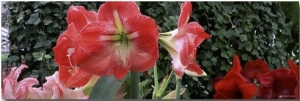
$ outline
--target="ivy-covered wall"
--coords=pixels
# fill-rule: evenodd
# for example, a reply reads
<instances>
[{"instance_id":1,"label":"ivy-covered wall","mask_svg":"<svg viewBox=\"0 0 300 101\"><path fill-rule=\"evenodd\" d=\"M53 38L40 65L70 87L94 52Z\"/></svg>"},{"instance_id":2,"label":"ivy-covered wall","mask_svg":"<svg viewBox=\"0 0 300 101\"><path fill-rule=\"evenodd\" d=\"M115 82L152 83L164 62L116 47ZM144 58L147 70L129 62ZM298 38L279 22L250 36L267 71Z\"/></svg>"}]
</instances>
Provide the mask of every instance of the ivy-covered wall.
<instances>
[{"instance_id":1,"label":"ivy-covered wall","mask_svg":"<svg viewBox=\"0 0 300 101\"><path fill-rule=\"evenodd\" d=\"M233 54L237 54L240 57L242 66L248 61L260 58L264 59L268 63L270 68L287 67L286 62L289 57L299 64L299 2L199 2L192 2L193 9L190 21L195 21L202 25L207 33L212 35L212 38L206 40L198 47L197 60L208 76L204 77L193 77L183 76L183 85L187 87L187 91L184 93L183 98L202 99L209 99L213 98L212 80L216 77L225 75L231 66ZM55 45L58 37L66 28L66 13L70 5L80 5L84 6L89 10L97 11L102 2L6 2L5 7L8 11L2 15L2 26L9 26L10 51L7 61L10 67L17 66L21 63L27 64L30 68L23 71L23 76L36 76L40 81L45 82L45 76L51 75L58 69L56 64L53 60L54 57L52 49ZM153 18L160 27L159 31L164 32L177 29L177 21L180 11L180 4L183 2L137 2L142 13ZM171 67L170 63L171 59L166 50L160 47L160 56L158 62L160 80L170 73ZM143 98L151 98L152 94L153 77L151 70L143 74L141 85L143 88ZM175 78L169 86L169 89L175 89Z\"/></svg>"}]
</instances>

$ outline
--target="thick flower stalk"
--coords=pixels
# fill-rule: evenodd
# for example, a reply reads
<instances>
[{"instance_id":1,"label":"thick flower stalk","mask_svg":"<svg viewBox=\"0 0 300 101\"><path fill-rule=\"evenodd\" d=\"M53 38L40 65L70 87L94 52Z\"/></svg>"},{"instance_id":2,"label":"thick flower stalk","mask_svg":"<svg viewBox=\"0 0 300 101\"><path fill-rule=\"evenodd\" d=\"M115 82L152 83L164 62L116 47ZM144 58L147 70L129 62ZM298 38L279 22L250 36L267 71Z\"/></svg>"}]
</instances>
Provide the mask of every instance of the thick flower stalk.
<instances>
[{"instance_id":1,"label":"thick flower stalk","mask_svg":"<svg viewBox=\"0 0 300 101\"><path fill-rule=\"evenodd\" d=\"M142 72L150 69L158 58L158 27L153 19L147 16L141 14L137 5L133 2L106 2L100 6L98 12L98 22L94 22L85 26L79 33L78 42L80 47L90 56L84 64L88 64L84 66L78 66L83 70L89 73L94 74L101 76L109 75L113 75L119 80L123 79L126 74L130 71L137 72Z\"/></svg>"},{"instance_id":2,"label":"thick flower stalk","mask_svg":"<svg viewBox=\"0 0 300 101\"><path fill-rule=\"evenodd\" d=\"M196 60L196 56L197 48L206 38L210 38L212 36L208 34L204 31L203 27L196 22L192 22L188 23L192 10L192 6L191 2L184 2L181 6L181 10L180 15L178 21L178 28L172 31L165 33L161 33L160 36L159 40L161 45L167 50L172 58L172 66L176 74L180 77L185 73L191 76L205 76L206 74L197 63Z\"/></svg>"},{"instance_id":3,"label":"thick flower stalk","mask_svg":"<svg viewBox=\"0 0 300 101\"><path fill-rule=\"evenodd\" d=\"M2 99L26 99L29 93L28 88L31 87L31 86L39 83L37 79L35 78L25 78L19 82L16 80L18 79L20 75L22 70L29 67L28 66L23 64L19 67L15 67L11 68L11 71L9 75L5 78L4 77L2 88Z\"/></svg>"}]
</instances>

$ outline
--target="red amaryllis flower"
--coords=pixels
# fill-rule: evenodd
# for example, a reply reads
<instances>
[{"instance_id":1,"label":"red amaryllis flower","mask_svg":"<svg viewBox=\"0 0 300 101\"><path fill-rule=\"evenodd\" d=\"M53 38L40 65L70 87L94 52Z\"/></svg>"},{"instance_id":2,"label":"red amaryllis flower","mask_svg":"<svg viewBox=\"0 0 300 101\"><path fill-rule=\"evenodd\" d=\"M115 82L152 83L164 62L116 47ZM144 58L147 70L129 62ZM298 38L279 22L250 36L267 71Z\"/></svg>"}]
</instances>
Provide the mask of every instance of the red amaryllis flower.
<instances>
[{"instance_id":1,"label":"red amaryllis flower","mask_svg":"<svg viewBox=\"0 0 300 101\"><path fill-rule=\"evenodd\" d=\"M160 40L161 45L163 45L167 50L171 56L173 60L172 59L173 68L175 72L178 76L182 76L184 72L185 73L191 76L205 76L206 74L197 63L195 55L196 57L197 48L206 38L210 38L211 36L206 33L202 27L202 26L195 22L193 22L187 23L190 17L192 10L192 6L191 2L184 2L181 6L181 10L180 15L178 21L178 28L170 32L165 33L161 33Z\"/></svg>"},{"instance_id":2,"label":"red amaryllis flower","mask_svg":"<svg viewBox=\"0 0 300 101\"><path fill-rule=\"evenodd\" d=\"M253 82L255 78L257 80L259 76L270 71L269 67L267 63L261 59L257 59L257 60L250 61L245 64L245 66L241 72L241 73L244 77L245 78L249 81L247 82Z\"/></svg>"},{"instance_id":3,"label":"red amaryllis flower","mask_svg":"<svg viewBox=\"0 0 300 101\"><path fill-rule=\"evenodd\" d=\"M98 22L92 23L84 27L80 33L79 38L79 43L81 48L91 56L86 62L84 66L78 66L83 70L89 73L95 74L100 76L109 75L113 75L119 80L123 78L129 71L142 72L151 68L154 64L158 57L158 27L153 19L147 16L141 14L137 5L133 2L106 2L100 6L98 13Z\"/></svg>"},{"instance_id":4,"label":"red amaryllis flower","mask_svg":"<svg viewBox=\"0 0 300 101\"><path fill-rule=\"evenodd\" d=\"M29 93L28 88L31 87L31 86L39 83L37 79L35 78L26 78L22 80L19 83L17 80L21 72L24 68L29 68L24 64L17 68L18 67L15 67L11 68L11 71L9 75L3 80L2 91L2 98L5 99L25 99L27 98Z\"/></svg>"},{"instance_id":5,"label":"red amaryllis flower","mask_svg":"<svg viewBox=\"0 0 300 101\"><path fill-rule=\"evenodd\" d=\"M299 66L295 65L297 64L295 63L290 59L288 59L288 63L290 70L294 71L297 75L297 80L299 84ZM299 99L299 85L297 84L294 90L294 93L295 99Z\"/></svg>"},{"instance_id":6,"label":"red amaryllis flower","mask_svg":"<svg viewBox=\"0 0 300 101\"><path fill-rule=\"evenodd\" d=\"M57 71L51 76L46 77L47 82L43 84L42 87L37 88L31 87L29 88L29 92L28 99L86 99L89 97L84 95L83 90L82 88L69 89L69 88L64 86L64 84L62 84L58 77L59 77L59 75Z\"/></svg>"},{"instance_id":7,"label":"red amaryllis flower","mask_svg":"<svg viewBox=\"0 0 300 101\"><path fill-rule=\"evenodd\" d=\"M77 67L84 67L86 62L90 56L85 52L83 50L78 44L78 37L79 33L83 27L90 23L98 21L97 20L97 13L92 11L88 11L82 6L70 6L67 15L68 29L61 34L58 39L57 42L56 46L53 48L55 57L54 59L56 63L58 63L59 67L60 79L63 82L68 86L70 86L77 87L85 85L88 81L90 77L91 78L92 74L89 74L78 69L80 68Z\"/></svg>"},{"instance_id":8,"label":"red amaryllis flower","mask_svg":"<svg viewBox=\"0 0 300 101\"><path fill-rule=\"evenodd\" d=\"M216 92L215 91L214 99L239 99L237 98L249 99L253 98L255 95L257 90L257 86L251 83L247 83L243 77L240 73L241 69L240 61L237 55L235 54L233 58L233 65L229 71L227 73L224 78L217 83L216 84L214 87Z\"/></svg>"},{"instance_id":9,"label":"red amaryllis flower","mask_svg":"<svg viewBox=\"0 0 300 101\"><path fill-rule=\"evenodd\" d=\"M264 99L286 99L295 98L294 91L298 84L298 78L296 73L289 69L285 68L280 68L275 70L274 70L260 76L258 80L260 84L260 89L258 93L257 98Z\"/></svg>"}]
</instances>

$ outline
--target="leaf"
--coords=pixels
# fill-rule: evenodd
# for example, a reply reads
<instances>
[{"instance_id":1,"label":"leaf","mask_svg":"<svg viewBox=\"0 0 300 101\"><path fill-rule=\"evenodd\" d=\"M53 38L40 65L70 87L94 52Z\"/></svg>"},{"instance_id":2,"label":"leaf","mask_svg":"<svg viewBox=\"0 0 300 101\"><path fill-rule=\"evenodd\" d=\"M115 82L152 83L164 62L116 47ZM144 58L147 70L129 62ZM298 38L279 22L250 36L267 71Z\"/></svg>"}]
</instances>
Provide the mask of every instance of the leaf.
<instances>
[{"instance_id":1,"label":"leaf","mask_svg":"<svg viewBox=\"0 0 300 101\"><path fill-rule=\"evenodd\" d=\"M41 52L36 52L32 53L32 54L35 60L42 60L43 56L43 53Z\"/></svg>"},{"instance_id":2,"label":"leaf","mask_svg":"<svg viewBox=\"0 0 300 101\"><path fill-rule=\"evenodd\" d=\"M116 80L114 76L102 76L96 83L89 97L89 99L113 99L113 97L114 97L121 86L126 78L127 78L127 76L122 80L121 81L117 80Z\"/></svg>"},{"instance_id":3,"label":"leaf","mask_svg":"<svg viewBox=\"0 0 300 101\"><path fill-rule=\"evenodd\" d=\"M165 96L161 99L174 99L175 97L175 90L169 93ZM186 90L186 88L181 88L180 91L180 95L182 95Z\"/></svg>"}]
</instances>

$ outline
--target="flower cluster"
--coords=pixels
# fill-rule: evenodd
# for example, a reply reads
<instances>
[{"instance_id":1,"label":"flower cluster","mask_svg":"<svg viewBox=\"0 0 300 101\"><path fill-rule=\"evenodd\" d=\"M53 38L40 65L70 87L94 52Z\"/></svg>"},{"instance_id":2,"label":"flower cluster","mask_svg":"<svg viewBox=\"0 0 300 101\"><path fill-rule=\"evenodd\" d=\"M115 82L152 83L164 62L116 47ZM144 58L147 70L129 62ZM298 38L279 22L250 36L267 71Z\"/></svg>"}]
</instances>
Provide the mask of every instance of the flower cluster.
<instances>
[{"instance_id":1,"label":"flower cluster","mask_svg":"<svg viewBox=\"0 0 300 101\"><path fill-rule=\"evenodd\" d=\"M233 65L224 77L220 79L220 77L216 78L214 85L214 89L215 93L214 98L217 99L239 99L237 98L250 99L254 98L263 99L299 99L299 92L298 88L299 78L299 67L293 61L289 59L288 62L289 68L279 68L274 70L270 70L268 64L261 59L250 61L246 63L244 68L242 69L241 64L240 66L240 61L237 55L234 55L233 60Z\"/></svg>"},{"instance_id":2,"label":"flower cluster","mask_svg":"<svg viewBox=\"0 0 300 101\"><path fill-rule=\"evenodd\" d=\"M22 64L19 68L15 67L11 68L11 71L9 75L3 80L2 91L2 97L5 99L86 99L89 97L85 95L84 96L83 90L82 88L78 88L72 89L69 88L64 86L62 82L58 79L59 74L56 72L51 76L46 77L47 82L42 85L44 86L40 87L32 87L35 85L39 85L39 83L37 79L32 77L25 78L22 80L18 82L17 80L19 77L23 69L28 68L27 65Z\"/></svg>"},{"instance_id":3,"label":"flower cluster","mask_svg":"<svg viewBox=\"0 0 300 101\"><path fill-rule=\"evenodd\" d=\"M142 72L151 68L158 58L158 27L153 19L140 13L138 6L133 2L106 2L100 6L98 12L88 11L83 6L71 6L68 11L67 19L68 25L68 29L59 36L56 46L53 48L55 56L55 62L58 63L61 76L60 79L64 81L68 86L79 87L87 83L88 79L93 75L103 76L110 75L114 75L116 79L121 80L129 71Z\"/></svg>"}]
</instances>

